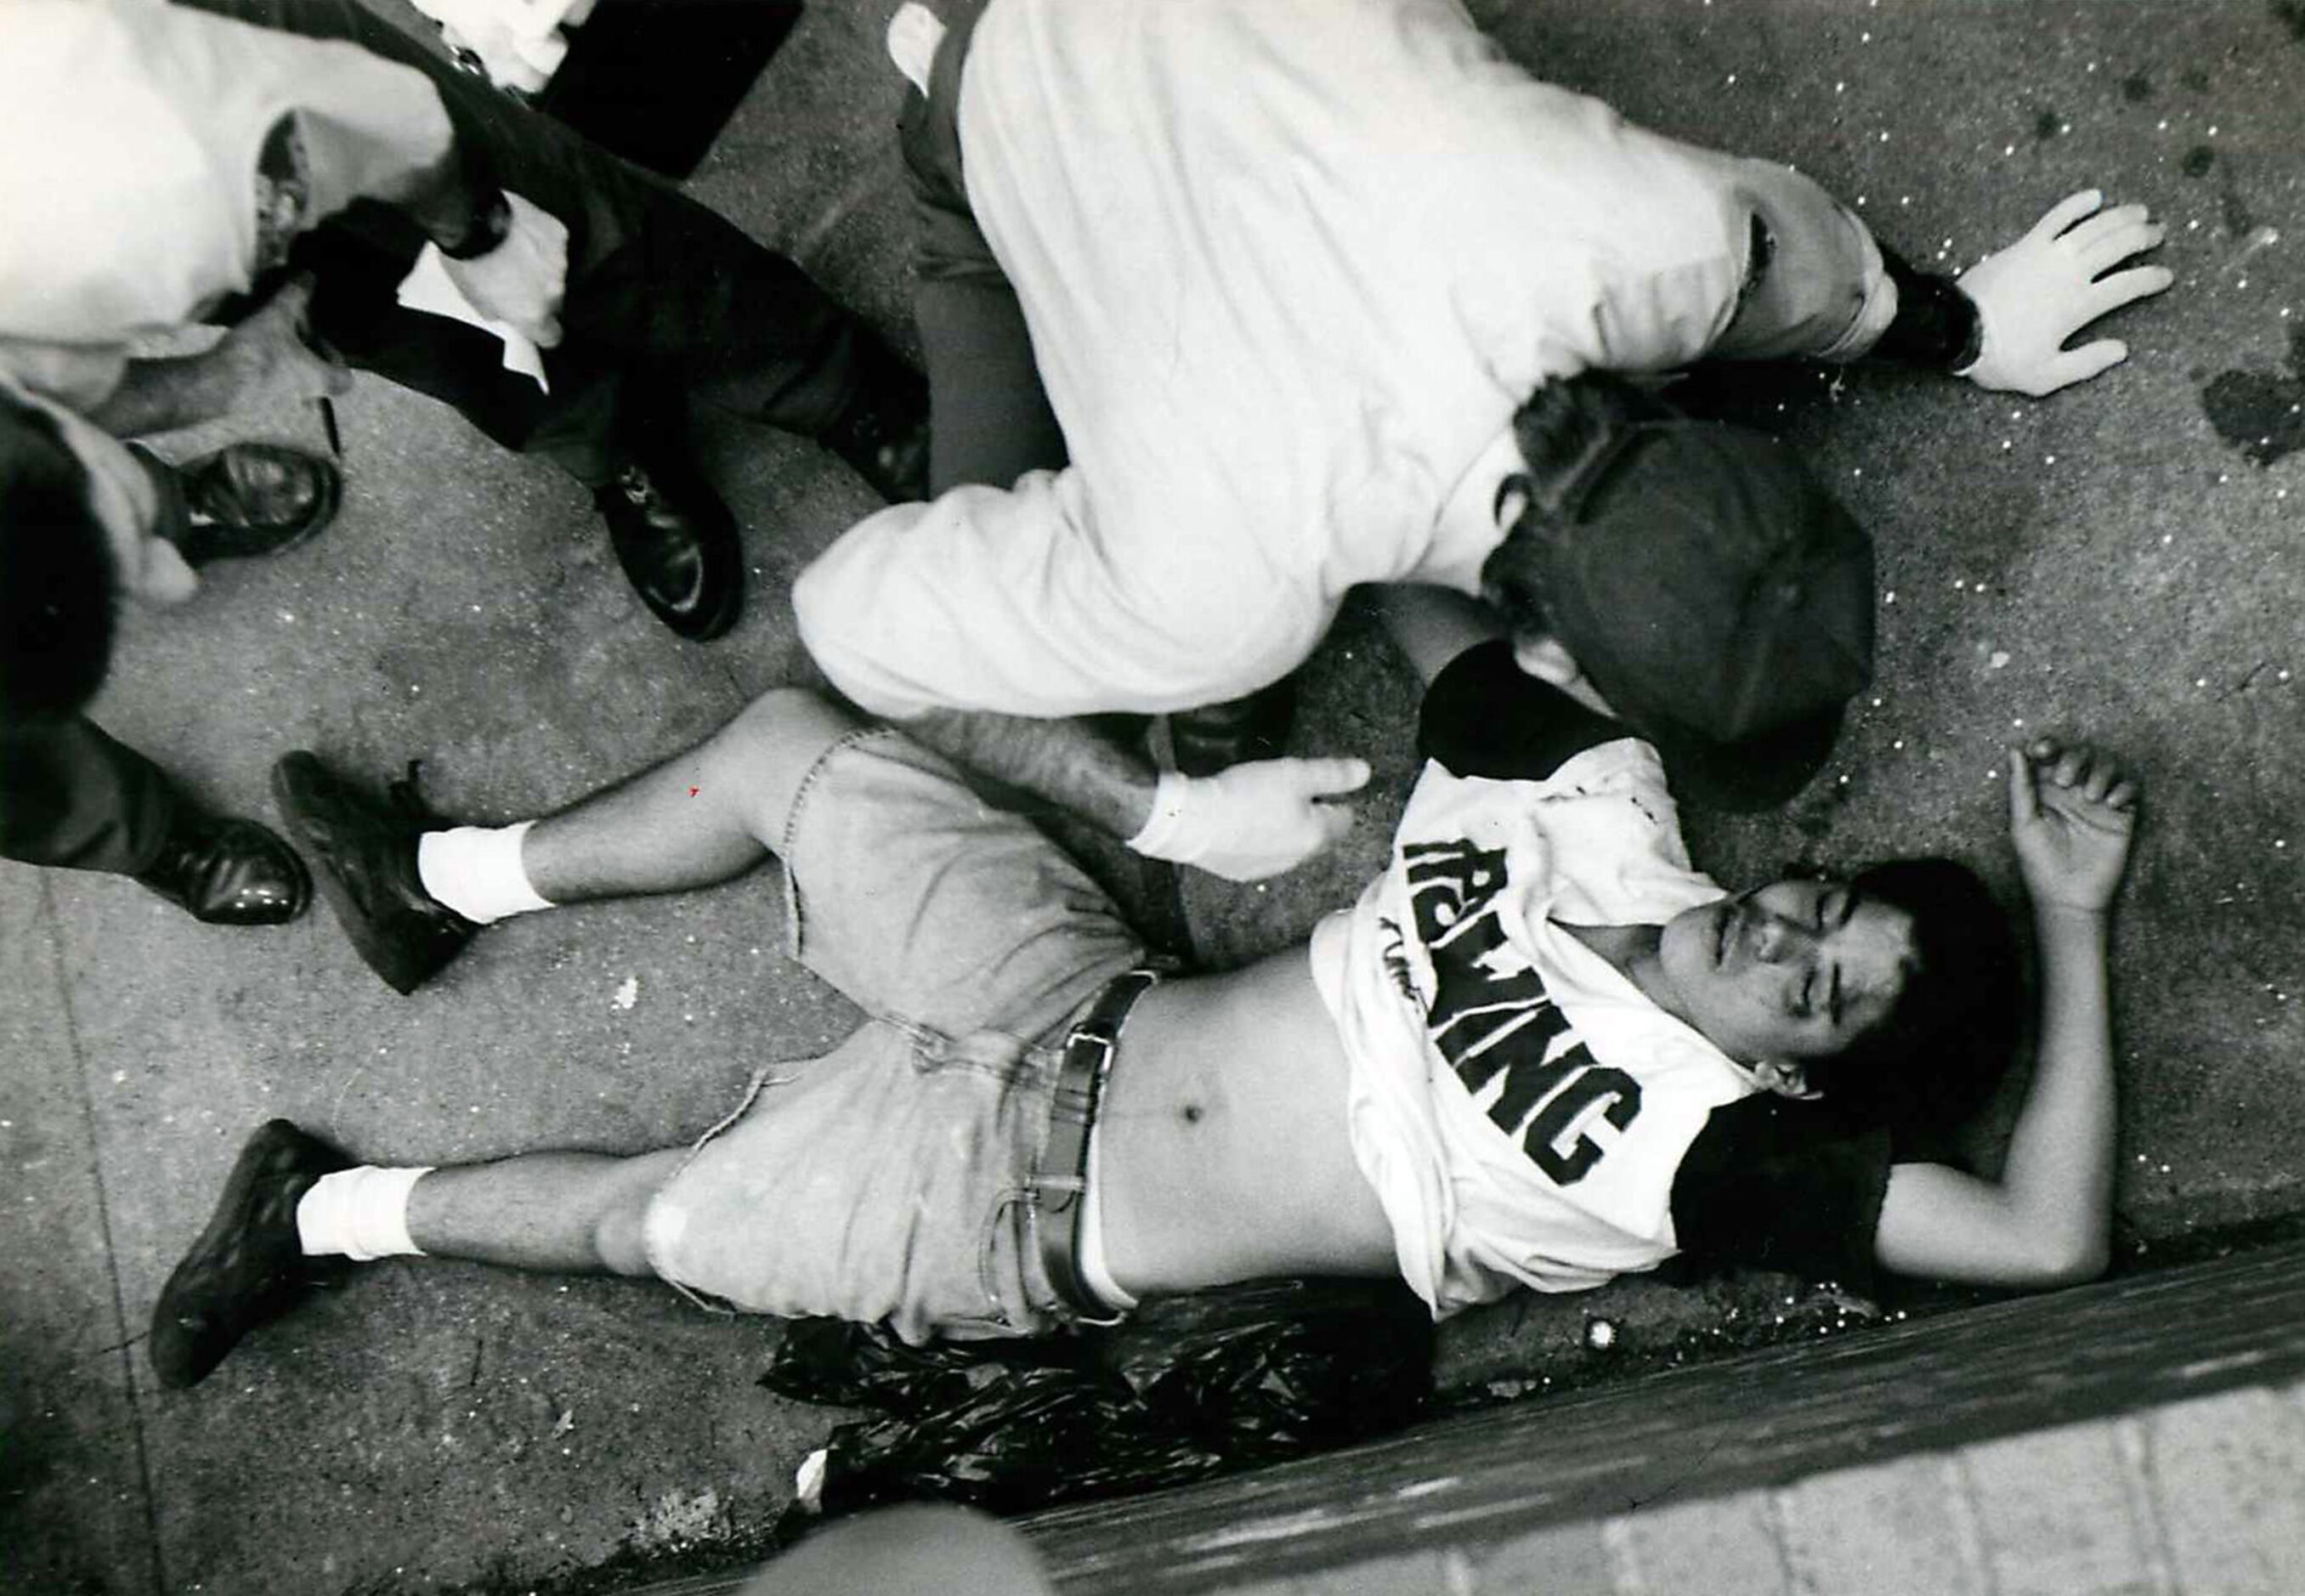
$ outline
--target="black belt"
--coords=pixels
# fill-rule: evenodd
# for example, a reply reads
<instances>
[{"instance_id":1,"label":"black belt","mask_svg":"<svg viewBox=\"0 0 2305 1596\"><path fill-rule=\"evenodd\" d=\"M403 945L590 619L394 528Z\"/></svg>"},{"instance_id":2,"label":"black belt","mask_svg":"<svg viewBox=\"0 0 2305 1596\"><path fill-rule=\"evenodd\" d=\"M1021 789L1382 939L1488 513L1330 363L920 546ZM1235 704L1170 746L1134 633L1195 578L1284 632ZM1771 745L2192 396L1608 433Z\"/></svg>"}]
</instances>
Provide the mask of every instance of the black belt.
<instances>
[{"instance_id":1,"label":"black belt","mask_svg":"<svg viewBox=\"0 0 2305 1596\"><path fill-rule=\"evenodd\" d=\"M1078 1235L1083 1211L1091 1133L1123 1025L1135 1002L1160 979L1156 971L1137 968L1113 979L1066 1037L1051 1106L1049 1133L1032 1183L1036 1195L1038 1242L1042 1263L1054 1291L1079 1315L1093 1321L1113 1322L1118 1319L1078 1272Z\"/></svg>"}]
</instances>

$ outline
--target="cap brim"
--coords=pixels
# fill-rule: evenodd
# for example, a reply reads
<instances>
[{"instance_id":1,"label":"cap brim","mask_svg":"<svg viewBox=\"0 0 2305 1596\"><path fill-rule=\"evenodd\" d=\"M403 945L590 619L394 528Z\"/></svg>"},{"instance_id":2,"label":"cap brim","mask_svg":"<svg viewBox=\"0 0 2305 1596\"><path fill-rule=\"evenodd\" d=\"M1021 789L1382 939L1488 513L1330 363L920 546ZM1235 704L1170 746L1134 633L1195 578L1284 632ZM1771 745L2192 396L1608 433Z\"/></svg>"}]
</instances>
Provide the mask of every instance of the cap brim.
<instances>
[{"instance_id":1,"label":"cap brim","mask_svg":"<svg viewBox=\"0 0 2305 1596\"><path fill-rule=\"evenodd\" d=\"M1816 776L1831 755L1844 717L1841 706L1748 739L1728 744L1667 732L1649 734L1663 760L1671 791L1679 803L1746 812L1773 809L1788 802Z\"/></svg>"}]
</instances>

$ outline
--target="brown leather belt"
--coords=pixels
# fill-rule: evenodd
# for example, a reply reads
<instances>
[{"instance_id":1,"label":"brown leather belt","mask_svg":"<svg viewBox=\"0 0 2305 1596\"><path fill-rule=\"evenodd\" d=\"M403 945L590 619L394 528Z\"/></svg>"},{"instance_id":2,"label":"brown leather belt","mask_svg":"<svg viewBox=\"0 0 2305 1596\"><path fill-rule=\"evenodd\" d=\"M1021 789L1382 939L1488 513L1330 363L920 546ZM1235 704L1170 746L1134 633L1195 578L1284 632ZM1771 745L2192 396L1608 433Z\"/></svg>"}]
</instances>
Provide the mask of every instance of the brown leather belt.
<instances>
[{"instance_id":1,"label":"brown leather belt","mask_svg":"<svg viewBox=\"0 0 2305 1596\"><path fill-rule=\"evenodd\" d=\"M1078 1233L1084 1210L1090 1136L1123 1025L1135 1002L1160 979L1157 971L1137 968L1117 977L1101 991L1066 1038L1051 1106L1049 1133L1032 1183L1036 1201L1038 1241L1042 1264L1056 1293L1085 1321L1111 1323L1121 1318L1091 1289L1078 1270Z\"/></svg>"}]
</instances>

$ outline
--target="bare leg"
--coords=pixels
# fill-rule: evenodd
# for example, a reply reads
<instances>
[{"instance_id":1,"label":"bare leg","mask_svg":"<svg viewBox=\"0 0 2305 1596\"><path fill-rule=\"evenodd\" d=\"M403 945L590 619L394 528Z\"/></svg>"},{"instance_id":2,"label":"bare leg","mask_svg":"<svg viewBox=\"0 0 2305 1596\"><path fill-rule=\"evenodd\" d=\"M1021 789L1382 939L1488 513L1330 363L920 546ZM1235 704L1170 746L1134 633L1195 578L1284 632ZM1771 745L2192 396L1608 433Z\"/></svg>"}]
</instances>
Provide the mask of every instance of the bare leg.
<instances>
[{"instance_id":1,"label":"bare leg","mask_svg":"<svg viewBox=\"0 0 2305 1596\"><path fill-rule=\"evenodd\" d=\"M827 747L858 724L811 692L782 688L764 694L704 743L536 824L524 838L521 862L537 893L556 904L691 889L726 881L759 865L779 838L800 785Z\"/></svg>"},{"instance_id":2,"label":"bare leg","mask_svg":"<svg viewBox=\"0 0 2305 1596\"><path fill-rule=\"evenodd\" d=\"M407 1197L391 1226L367 1226L369 1240L387 1240L387 1252L401 1250L398 1220L422 1252L536 1271L651 1276L644 1244L644 1223L651 1200L689 1156L685 1147L628 1157L575 1151L550 1151L421 1172L407 1188L392 1182L353 1194L333 1215L302 1212L322 1183L352 1163L342 1152L281 1119L260 1126L244 1147L208 1225L172 1271L154 1307L148 1351L158 1379L172 1389L195 1385L225 1358L243 1336L294 1305L311 1283L304 1246L306 1218L319 1220L319 1233L310 1238L319 1254L362 1252L342 1244L365 1227L358 1214L362 1202Z\"/></svg>"},{"instance_id":3,"label":"bare leg","mask_svg":"<svg viewBox=\"0 0 2305 1596\"><path fill-rule=\"evenodd\" d=\"M515 1156L491 1163L444 1167L425 1174L411 1191L408 1215L410 1236L427 1254L474 1261L540 1272L651 1275L642 1243L642 1223L650 1199L687 1157L687 1149L676 1148L631 1157L581 1151L546 1151Z\"/></svg>"}]
</instances>

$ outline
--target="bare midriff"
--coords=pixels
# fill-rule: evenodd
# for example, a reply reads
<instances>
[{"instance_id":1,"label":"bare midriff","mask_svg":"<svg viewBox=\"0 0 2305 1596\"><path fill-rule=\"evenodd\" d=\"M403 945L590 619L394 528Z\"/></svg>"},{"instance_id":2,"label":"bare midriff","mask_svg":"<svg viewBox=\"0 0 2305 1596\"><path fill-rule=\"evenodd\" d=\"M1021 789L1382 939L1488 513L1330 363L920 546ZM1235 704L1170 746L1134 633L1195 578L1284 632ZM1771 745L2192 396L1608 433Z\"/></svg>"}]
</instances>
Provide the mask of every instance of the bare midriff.
<instances>
[{"instance_id":1,"label":"bare midriff","mask_svg":"<svg viewBox=\"0 0 2305 1596\"><path fill-rule=\"evenodd\" d=\"M1346 1118L1348 1065L1301 945L1234 973L1169 981L1145 993L1128 1017L1100 1108L1099 1192L1106 1259L1116 1282L1138 1296L1283 1274L1389 1274L1397 1268L1390 1225L1352 1153Z\"/></svg>"}]
</instances>

